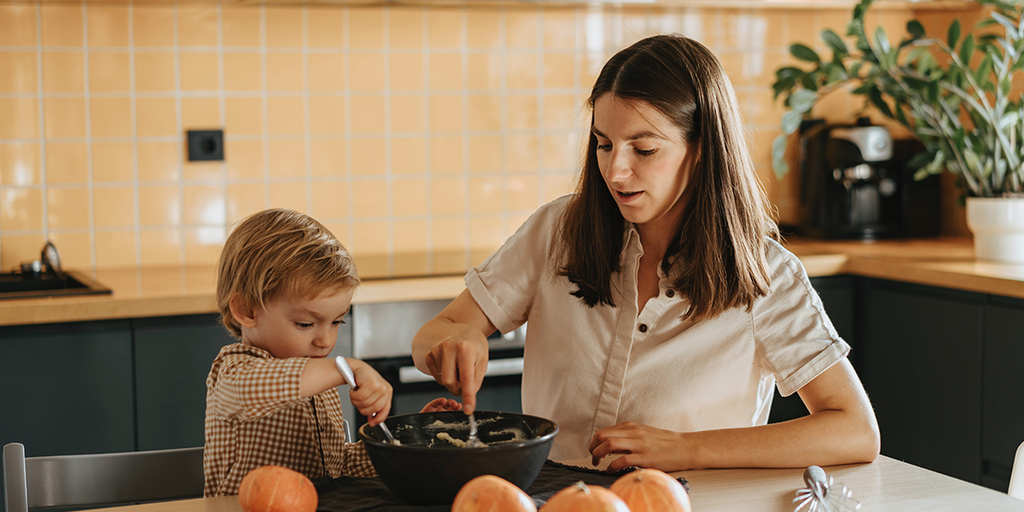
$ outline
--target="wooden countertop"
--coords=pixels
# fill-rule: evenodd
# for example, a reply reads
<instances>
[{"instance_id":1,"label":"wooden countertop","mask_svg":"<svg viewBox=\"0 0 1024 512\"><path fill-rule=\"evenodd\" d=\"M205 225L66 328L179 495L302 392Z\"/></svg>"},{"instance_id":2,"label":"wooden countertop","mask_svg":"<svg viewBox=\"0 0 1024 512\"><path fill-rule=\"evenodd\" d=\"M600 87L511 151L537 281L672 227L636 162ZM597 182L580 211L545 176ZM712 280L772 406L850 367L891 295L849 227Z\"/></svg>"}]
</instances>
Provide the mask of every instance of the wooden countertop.
<instances>
[{"instance_id":1,"label":"wooden countertop","mask_svg":"<svg viewBox=\"0 0 1024 512\"><path fill-rule=\"evenodd\" d=\"M1020 298L1024 298L1024 266L976 262L971 238L947 238L866 242L848 241L826 241L791 238L784 244L799 257L811 277L847 274L866 276ZM113 290L113 295L11 300L0 300L0 326L209 313L217 312L215 296L215 271L213 266L183 266L167 268L100 269L92 277ZM455 298L464 288L462 274L421 278L365 279L355 297L355 304L364 303Z\"/></svg>"},{"instance_id":2,"label":"wooden countertop","mask_svg":"<svg viewBox=\"0 0 1024 512\"><path fill-rule=\"evenodd\" d=\"M992 511L1024 511L1024 502L1002 493L886 457L881 455L874 463L829 467L825 468L828 475L851 490L853 498L861 502L861 510L873 512L931 512L979 510ZM803 469L712 469L677 472L672 475L685 477L689 481L692 509L699 512L791 512L795 509L792 501L796 490L805 487L802 477ZM223 496L103 509L109 512L241 512L237 496ZM589 466L584 460L566 462Z\"/></svg>"}]
</instances>

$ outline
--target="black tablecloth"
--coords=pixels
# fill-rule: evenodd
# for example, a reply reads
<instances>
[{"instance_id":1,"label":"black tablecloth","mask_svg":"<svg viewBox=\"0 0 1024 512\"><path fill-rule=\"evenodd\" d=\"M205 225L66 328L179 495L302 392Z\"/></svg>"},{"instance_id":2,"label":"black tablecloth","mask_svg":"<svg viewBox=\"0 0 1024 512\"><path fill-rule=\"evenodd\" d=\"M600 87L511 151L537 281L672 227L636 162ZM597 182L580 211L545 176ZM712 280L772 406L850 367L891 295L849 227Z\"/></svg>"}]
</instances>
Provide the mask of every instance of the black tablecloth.
<instances>
[{"instance_id":1,"label":"black tablecloth","mask_svg":"<svg viewBox=\"0 0 1024 512\"><path fill-rule=\"evenodd\" d=\"M394 496L379 478L360 478L343 476L336 479L326 477L314 480L319 496L318 512L350 512L373 511L398 512L448 512L451 505L421 506L411 505ZM547 461L536 479L527 491L539 508L552 494L581 480L588 484L608 487L621 475L636 469L630 468L613 474ZM686 485L686 480L681 478L680 482Z\"/></svg>"}]
</instances>

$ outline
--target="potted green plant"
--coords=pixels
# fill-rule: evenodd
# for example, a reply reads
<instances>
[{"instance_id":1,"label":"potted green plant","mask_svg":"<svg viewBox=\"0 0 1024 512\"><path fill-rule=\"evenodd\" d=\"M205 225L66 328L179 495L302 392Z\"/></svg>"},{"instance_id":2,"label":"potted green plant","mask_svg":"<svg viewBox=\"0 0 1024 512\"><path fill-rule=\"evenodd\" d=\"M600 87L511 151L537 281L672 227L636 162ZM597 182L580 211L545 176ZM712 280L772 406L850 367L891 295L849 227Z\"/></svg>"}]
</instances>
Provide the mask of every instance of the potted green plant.
<instances>
[{"instance_id":1,"label":"potted green plant","mask_svg":"<svg viewBox=\"0 0 1024 512\"><path fill-rule=\"evenodd\" d=\"M826 28L820 36L833 54L829 61L804 44L791 44L790 51L795 58L811 65L809 69L793 66L779 67L773 87L776 98L782 97L787 110L781 118L782 135L775 139L772 149L773 168L779 178L789 170L785 157L787 141L820 98L841 87L852 88L851 93L865 98L865 103L906 127L926 148L909 162L917 180L947 170L956 175L965 190L968 224L974 233L977 258L1003 262L1024 263L1024 95L1013 91L1014 77L1024 72L1024 4L1012 4L999 0L977 0L991 9L991 17L979 23L979 34L962 34L959 20L953 21L943 39L927 37L922 23L913 19L906 24L906 33L897 44L891 43L881 26L869 35L865 28L865 16L874 0L863 0L856 5L845 33L855 39L852 50L835 31Z\"/></svg>"}]
</instances>

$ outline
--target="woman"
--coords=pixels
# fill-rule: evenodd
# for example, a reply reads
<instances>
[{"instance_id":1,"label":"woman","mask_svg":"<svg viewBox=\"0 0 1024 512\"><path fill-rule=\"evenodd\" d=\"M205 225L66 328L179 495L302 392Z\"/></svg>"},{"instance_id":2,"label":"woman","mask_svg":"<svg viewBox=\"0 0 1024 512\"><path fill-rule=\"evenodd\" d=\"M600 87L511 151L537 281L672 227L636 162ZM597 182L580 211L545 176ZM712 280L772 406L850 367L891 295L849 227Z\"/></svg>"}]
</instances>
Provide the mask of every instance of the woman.
<instances>
[{"instance_id":1,"label":"woman","mask_svg":"<svg viewBox=\"0 0 1024 512\"><path fill-rule=\"evenodd\" d=\"M705 46L677 35L649 37L616 54L603 68L588 101L593 113L587 154L577 192L541 207L498 251L466 275L467 289L412 340L415 364L464 400L464 412L472 413L488 360L486 336L498 329L505 333L529 321L524 357L523 412L553 419L562 429L549 455L556 460L624 454L608 466L610 471L633 465L670 471L711 467L796 467L873 461L879 452L878 427L863 387L846 357L849 347L836 333L798 260L777 242L779 233L747 152L734 92L719 61ZM766 425L776 380L783 396L797 391L811 414L788 422Z\"/></svg>"}]
</instances>

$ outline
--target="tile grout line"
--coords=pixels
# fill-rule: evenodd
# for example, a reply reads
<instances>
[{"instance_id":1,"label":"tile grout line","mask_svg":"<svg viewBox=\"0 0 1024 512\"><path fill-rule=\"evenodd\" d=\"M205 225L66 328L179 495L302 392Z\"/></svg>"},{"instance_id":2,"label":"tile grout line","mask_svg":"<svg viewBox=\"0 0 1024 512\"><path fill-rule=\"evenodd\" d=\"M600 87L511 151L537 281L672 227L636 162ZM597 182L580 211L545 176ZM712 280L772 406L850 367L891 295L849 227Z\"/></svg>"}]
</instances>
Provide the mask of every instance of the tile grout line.
<instances>
[{"instance_id":1,"label":"tile grout line","mask_svg":"<svg viewBox=\"0 0 1024 512\"><path fill-rule=\"evenodd\" d=\"M97 254L95 230L94 168L93 161L93 145L91 121L92 117L91 106L91 90L89 82L90 76L89 67L90 61L89 56L90 52L88 22L88 4L83 0L81 6L83 37L83 76L86 140L86 172L88 220L90 251L90 264L92 277L96 277L97 261Z\"/></svg>"},{"instance_id":2,"label":"tile grout line","mask_svg":"<svg viewBox=\"0 0 1024 512\"><path fill-rule=\"evenodd\" d=\"M301 35L302 83L303 116L304 132L302 139L305 160L304 171L306 211L312 216L317 213L314 209L313 191L312 156L311 101L310 91L309 34L309 11L308 5L301 5Z\"/></svg>"},{"instance_id":3,"label":"tile grout line","mask_svg":"<svg viewBox=\"0 0 1024 512\"><path fill-rule=\"evenodd\" d=\"M507 81L508 77L507 66L508 31L507 26L508 21L507 9L501 8L499 12L499 26L498 43L499 73L498 80L500 149L501 153L499 162L501 205L500 233L503 239L509 235L509 217L508 207L509 203L508 194L508 157L509 153L508 142L508 94Z\"/></svg>"},{"instance_id":4,"label":"tile grout line","mask_svg":"<svg viewBox=\"0 0 1024 512\"><path fill-rule=\"evenodd\" d=\"M269 106L268 87L266 31L266 5L261 3L259 7L259 42L261 85L260 91L261 109L261 147L263 159L262 173L263 179L263 196L264 201L263 208L268 208L272 207L270 180L271 175L270 168Z\"/></svg>"},{"instance_id":5,"label":"tile grout line","mask_svg":"<svg viewBox=\"0 0 1024 512\"><path fill-rule=\"evenodd\" d=\"M187 203L185 181L185 146L182 105L180 52L179 37L179 4L175 2L172 6L172 29L174 81L175 116L177 160L178 164L179 216L178 220L179 254L180 264L184 265L187 261L187 231L185 227L187 214L185 206ZM186 285L186 277L183 272L180 277L183 290Z\"/></svg>"},{"instance_id":6,"label":"tile grout line","mask_svg":"<svg viewBox=\"0 0 1024 512\"><path fill-rule=\"evenodd\" d=\"M386 275L393 278L395 274L395 236L396 228L394 220L394 189L392 177L393 173L393 146L391 134L392 126L391 114L392 106L390 19L390 7L386 6L382 8L383 26L383 40L384 110L385 188L385 203L388 221L386 225L387 232L386 243Z\"/></svg>"},{"instance_id":7,"label":"tile grout line","mask_svg":"<svg viewBox=\"0 0 1024 512\"><path fill-rule=\"evenodd\" d=\"M473 245L471 215L472 202L470 185L471 179L471 142L469 132L469 98L467 86L469 82L468 69L469 52L468 47L468 10L464 7L459 8L460 16L460 73L463 86L460 92L462 110L461 115L462 167L462 181L461 186L464 194L462 215L465 243L463 254L463 267L467 269L472 266L472 249Z\"/></svg>"},{"instance_id":8,"label":"tile grout line","mask_svg":"<svg viewBox=\"0 0 1024 512\"><path fill-rule=\"evenodd\" d=\"M352 189L354 184L353 171L351 120L351 68L350 36L350 8L346 5L342 10L342 62L344 89L342 96L344 109L343 116L344 133L343 140L345 162L346 224L347 231L345 244L351 255L354 248L354 242L355 238L354 207L353 203L355 195Z\"/></svg>"},{"instance_id":9,"label":"tile grout line","mask_svg":"<svg viewBox=\"0 0 1024 512\"><path fill-rule=\"evenodd\" d=\"M536 124L534 128L537 145L536 161L538 173L538 195L540 204L545 204L547 186L546 182L547 172L544 160L545 150L544 109L544 97L543 82L544 64L543 60L544 34L543 9L537 9L535 15L535 25L536 29L534 54L535 60L534 64L536 77L533 93L536 99Z\"/></svg>"},{"instance_id":10,"label":"tile grout line","mask_svg":"<svg viewBox=\"0 0 1024 512\"><path fill-rule=\"evenodd\" d=\"M424 133L423 139L424 155L424 186L425 212L427 216L426 229L426 269L429 274L433 273L435 264L434 257L435 248L434 243L434 225L432 183L432 139L429 128L430 124L430 51L430 35L429 26L430 8L423 8L421 23L422 28L421 41L421 62L423 73L421 85L424 91L421 100L424 114L421 127Z\"/></svg>"},{"instance_id":11,"label":"tile grout line","mask_svg":"<svg viewBox=\"0 0 1024 512\"><path fill-rule=\"evenodd\" d=\"M227 158L228 154L226 150L227 141L226 89L225 84L226 80L224 48L223 15L223 4L217 4L215 8L216 24L216 33L217 43L215 49L217 60L218 86L217 95L219 120L224 136L222 140L223 160L220 166L221 176L224 224L221 233L225 242L232 222L229 215L231 202L230 185L230 171Z\"/></svg>"},{"instance_id":12,"label":"tile grout line","mask_svg":"<svg viewBox=\"0 0 1024 512\"><path fill-rule=\"evenodd\" d=\"M137 293L142 293L142 241L141 214L140 169L137 102L135 73L134 16L134 5L129 3L127 7L128 17L128 29L129 87L132 149L133 161L133 213L136 271L136 279Z\"/></svg>"},{"instance_id":13,"label":"tile grout line","mask_svg":"<svg viewBox=\"0 0 1024 512\"><path fill-rule=\"evenodd\" d=\"M37 63L38 119L39 125L38 129L40 152L40 182L43 188L41 196L42 212L42 227L44 240L49 240L49 203L47 191L48 171L47 147L43 75L42 12L42 4L36 4L36 37L37 45L36 49Z\"/></svg>"}]
</instances>

